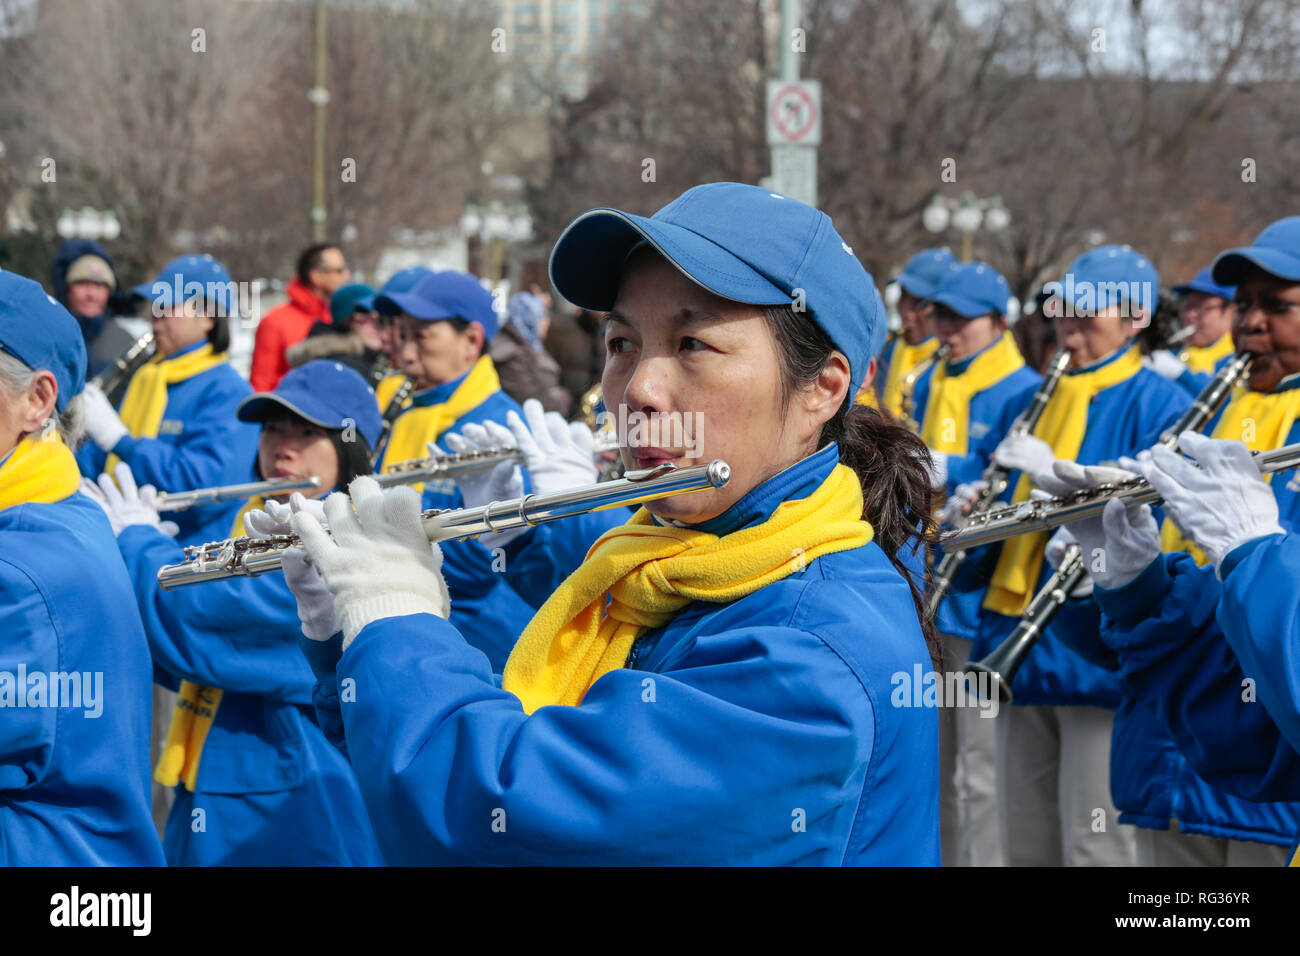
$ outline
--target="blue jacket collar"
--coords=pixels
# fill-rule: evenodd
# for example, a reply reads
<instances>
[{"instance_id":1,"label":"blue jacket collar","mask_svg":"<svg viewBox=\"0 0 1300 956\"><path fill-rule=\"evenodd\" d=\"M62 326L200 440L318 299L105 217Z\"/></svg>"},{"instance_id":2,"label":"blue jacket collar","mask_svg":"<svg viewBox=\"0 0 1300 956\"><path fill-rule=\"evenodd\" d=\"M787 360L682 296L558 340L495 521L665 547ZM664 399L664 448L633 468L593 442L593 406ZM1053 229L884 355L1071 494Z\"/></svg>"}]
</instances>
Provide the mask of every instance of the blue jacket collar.
<instances>
[{"instance_id":1,"label":"blue jacket collar","mask_svg":"<svg viewBox=\"0 0 1300 956\"><path fill-rule=\"evenodd\" d=\"M960 360L945 363L946 369L946 373L950 376L954 376L962 374L969 368L970 364L982 354L995 345L1001 340L1001 336L1006 333L1004 332L1000 334L988 345L969 356Z\"/></svg>"},{"instance_id":2,"label":"blue jacket collar","mask_svg":"<svg viewBox=\"0 0 1300 956\"><path fill-rule=\"evenodd\" d=\"M1275 387L1272 392L1276 394L1300 388L1300 373L1295 373L1282 379Z\"/></svg>"},{"instance_id":3,"label":"blue jacket collar","mask_svg":"<svg viewBox=\"0 0 1300 956\"><path fill-rule=\"evenodd\" d=\"M755 487L722 514L699 524L684 526L719 536L723 536L760 524L769 518L778 505L787 500L797 500L808 496L823 484L839 461L839 449L837 443L831 443Z\"/></svg>"},{"instance_id":4,"label":"blue jacket collar","mask_svg":"<svg viewBox=\"0 0 1300 956\"><path fill-rule=\"evenodd\" d=\"M470 370L467 370L464 374L453 380L429 388L416 393L412 398L413 406L425 407L443 403L447 401L468 375Z\"/></svg>"},{"instance_id":5,"label":"blue jacket collar","mask_svg":"<svg viewBox=\"0 0 1300 956\"><path fill-rule=\"evenodd\" d=\"M170 361L181 357L195 351L208 343L205 338L191 345L187 346L168 356L164 361Z\"/></svg>"},{"instance_id":6,"label":"blue jacket collar","mask_svg":"<svg viewBox=\"0 0 1300 956\"><path fill-rule=\"evenodd\" d=\"M1110 355L1089 365L1077 369L1073 368L1067 370L1066 375L1075 375L1087 373L1095 371L1118 360L1127 354L1131 349L1136 347L1135 343L1130 342L1128 346L1122 346Z\"/></svg>"}]
</instances>

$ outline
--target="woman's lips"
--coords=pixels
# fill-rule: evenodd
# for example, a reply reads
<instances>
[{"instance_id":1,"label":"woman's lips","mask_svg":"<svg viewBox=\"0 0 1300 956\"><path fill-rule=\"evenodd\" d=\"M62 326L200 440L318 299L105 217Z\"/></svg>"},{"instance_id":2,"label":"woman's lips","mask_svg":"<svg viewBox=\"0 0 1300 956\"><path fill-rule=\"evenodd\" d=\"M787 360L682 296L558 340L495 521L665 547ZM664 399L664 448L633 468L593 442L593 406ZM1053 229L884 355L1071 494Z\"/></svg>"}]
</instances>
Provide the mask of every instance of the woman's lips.
<instances>
[{"instance_id":1,"label":"woman's lips","mask_svg":"<svg viewBox=\"0 0 1300 956\"><path fill-rule=\"evenodd\" d=\"M642 469L656 466L668 462L675 462L681 457L677 453L657 448L630 448L630 452L638 467Z\"/></svg>"}]
</instances>

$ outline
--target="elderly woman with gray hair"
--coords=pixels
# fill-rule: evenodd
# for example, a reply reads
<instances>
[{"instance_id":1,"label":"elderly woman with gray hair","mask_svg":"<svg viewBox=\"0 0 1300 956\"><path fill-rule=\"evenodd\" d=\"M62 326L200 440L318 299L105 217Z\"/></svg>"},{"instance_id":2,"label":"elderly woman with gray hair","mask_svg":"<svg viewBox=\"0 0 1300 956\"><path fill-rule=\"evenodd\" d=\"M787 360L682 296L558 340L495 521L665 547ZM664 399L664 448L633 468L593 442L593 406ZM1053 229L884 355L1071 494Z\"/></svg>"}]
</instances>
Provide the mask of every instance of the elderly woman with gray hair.
<instances>
[{"instance_id":1,"label":"elderly woman with gray hair","mask_svg":"<svg viewBox=\"0 0 1300 956\"><path fill-rule=\"evenodd\" d=\"M571 395L560 384L560 368L558 362L546 349L544 343L550 322L549 309L549 296L531 291L516 292L508 301L506 322L491 344L491 357L497 369L503 391L520 403L529 398L538 398L546 411L555 411L567 417L572 403Z\"/></svg>"}]
</instances>

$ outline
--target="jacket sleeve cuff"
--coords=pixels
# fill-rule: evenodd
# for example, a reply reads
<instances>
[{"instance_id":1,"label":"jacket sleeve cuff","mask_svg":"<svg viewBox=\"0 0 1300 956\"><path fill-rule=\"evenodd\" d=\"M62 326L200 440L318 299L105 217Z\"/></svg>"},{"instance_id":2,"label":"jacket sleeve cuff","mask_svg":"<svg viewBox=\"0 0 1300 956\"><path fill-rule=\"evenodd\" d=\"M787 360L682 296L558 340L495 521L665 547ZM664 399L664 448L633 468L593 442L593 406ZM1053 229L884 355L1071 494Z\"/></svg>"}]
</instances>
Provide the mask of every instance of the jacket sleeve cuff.
<instances>
[{"instance_id":1,"label":"jacket sleeve cuff","mask_svg":"<svg viewBox=\"0 0 1300 956\"><path fill-rule=\"evenodd\" d=\"M1172 588L1173 582L1166 565L1166 555L1159 555L1133 581L1121 588L1110 590L1098 586L1094 587L1093 595L1105 615L1121 627L1127 629L1150 617Z\"/></svg>"},{"instance_id":2,"label":"jacket sleeve cuff","mask_svg":"<svg viewBox=\"0 0 1300 956\"><path fill-rule=\"evenodd\" d=\"M137 439L128 433L120 439L115 444L111 450L111 453L116 455L125 462L135 450L137 443Z\"/></svg>"},{"instance_id":3,"label":"jacket sleeve cuff","mask_svg":"<svg viewBox=\"0 0 1300 956\"><path fill-rule=\"evenodd\" d=\"M1253 551L1264 543L1282 537L1282 535L1275 533L1266 535L1247 541L1233 549L1222 561L1219 570L1220 580L1225 581L1232 570L1245 560Z\"/></svg>"},{"instance_id":4,"label":"jacket sleeve cuff","mask_svg":"<svg viewBox=\"0 0 1300 956\"><path fill-rule=\"evenodd\" d=\"M326 641L316 641L299 634L298 643L318 683L325 684L332 688L336 679L337 664L342 654L343 633L339 631Z\"/></svg>"}]
</instances>

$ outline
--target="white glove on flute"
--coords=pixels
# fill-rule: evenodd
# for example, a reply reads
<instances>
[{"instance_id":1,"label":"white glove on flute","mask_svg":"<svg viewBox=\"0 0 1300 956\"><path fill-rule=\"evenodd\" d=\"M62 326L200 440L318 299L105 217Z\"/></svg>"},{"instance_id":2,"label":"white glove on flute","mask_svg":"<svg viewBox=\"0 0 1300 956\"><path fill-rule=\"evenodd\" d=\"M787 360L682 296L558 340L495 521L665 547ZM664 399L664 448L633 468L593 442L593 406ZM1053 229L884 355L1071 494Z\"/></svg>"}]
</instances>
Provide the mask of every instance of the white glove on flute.
<instances>
[{"instance_id":1,"label":"white glove on flute","mask_svg":"<svg viewBox=\"0 0 1300 956\"><path fill-rule=\"evenodd\" d=\"M352 482L349 495L334 493L325 501L325 513L330 529L327 534L316 517L302 510L292 516L291 522L311 563L316 567L333 597L341 625L344 651L366 625L378 620L424 612L448 618L450 601L441 571L442 555L437 543L431 543L422 527L420 496L406 485L383 489L371 478L363 475Z\"/></svg>"},{"instance_id":2,"label":"white glove on flute","mask_svg":"<svg viewBox=\"0 0 1300 956\"><path fill-rule=\"evenodd\" d=\"M1160 553L1159 531L1149 505L1128 505L1118 499L1108 502L1101 516L1071 523L1068 530L1082 548L1084 564L1098 586L1111 590L1121 588L1135 580ZM1107 466L1084 466L1072 461L1056 460L1050 473L1042 476L1042 490L1052 495L1061 495L1094 488L1101 484L1130 480L1138 476L1133 472Z\"/></svg>"},{"instance_id":3,"label":"white glove on flute","mask_svg":"<svg viewBox=\"0 0 1300 956\"><path fill-rule=\"evenodd\" d=\"M1134 465L1164 499L1164 508L1182 531L1206 552L1218 575L1223 560L1232 550L1256 538L1285 532L1280 525L1277 501L1246 446L1238 441L1216 440L1188 430L1179 437L1179 448L1199 464L1199 469L1180 455L1162 446L1157 446L1141 454Z\"/></svg>"},{"instance_id":4,"label":"white glove on flute","mask_svg":"<svg viewBox=\"0 0 1300 956\"><path fill-rule=\"evenodd\" d=\"M1158 349L1143 359L1142 364L1169 380L1176 380L1187 371L1187 366L1171 352L1165 349Z\"/></svg>"},{"instance_id":5,"label":"white glove on flute","mask_svg":"<svg viewBox=\"0 0 1300 956\"><path fill-rule=\"evenodd\" d=\"M997 463L1005 468L1022 471L1028 475L1033 483L1042 487L1039 478L1045 474L1050 476L1055 454L1048 443L1032 435L1026 434L1016 434L1005 437L993 452L993 458Z\"/></svg>"},{"instance_id":6,"label":"white glove on flute","mask_svg":"<svg viewBox=\"0 0 1300 956\"><path fill-rule=\"evenodd\" d=\"M124 462L119 462L115 470L116 484L106 472L99 476L97 485L84 478L81 485L82 493L96 501L107 514L115 536L120 535L126 527L140 525L152 527L170 537L175 537L180 529L173 521L161 521L156 503L157 492L153 485L147 485L138 489L131 468Z\"/></svg>"},{"instance_id":7,"label":"white glove on flute","mask_svg":"<svg viewBox=\"0 0 1300 956\"><path fill-rule=\"evenodd\" d=\"M99 448L108 453L124 437L128 434L128 429L122 422L115 409L99 387L89 382L82 391L85 414L86 432Z\"/></svg>"},{"instance_id":8,"label":"white glove on flute","mask_svg":"<svg viewBox=\"0 0 1300 956\"><path fill-rule=\"evenodd\" d=\"M334 604L334 599L314 565L308 563L303 552L297 548L292 548L283 553L282 568L286 582L297 599L299 617L303 634L311 640L326 641L342 629ZM291 515L299 513L309 514L319 522L324 522L324 502L320 499L309 499L296 492L288 505L272 500L266 502L263 510L251 511L244 516L245 528L250 538L262 538L293 533Z\"/></svg>"}]
</instances>

